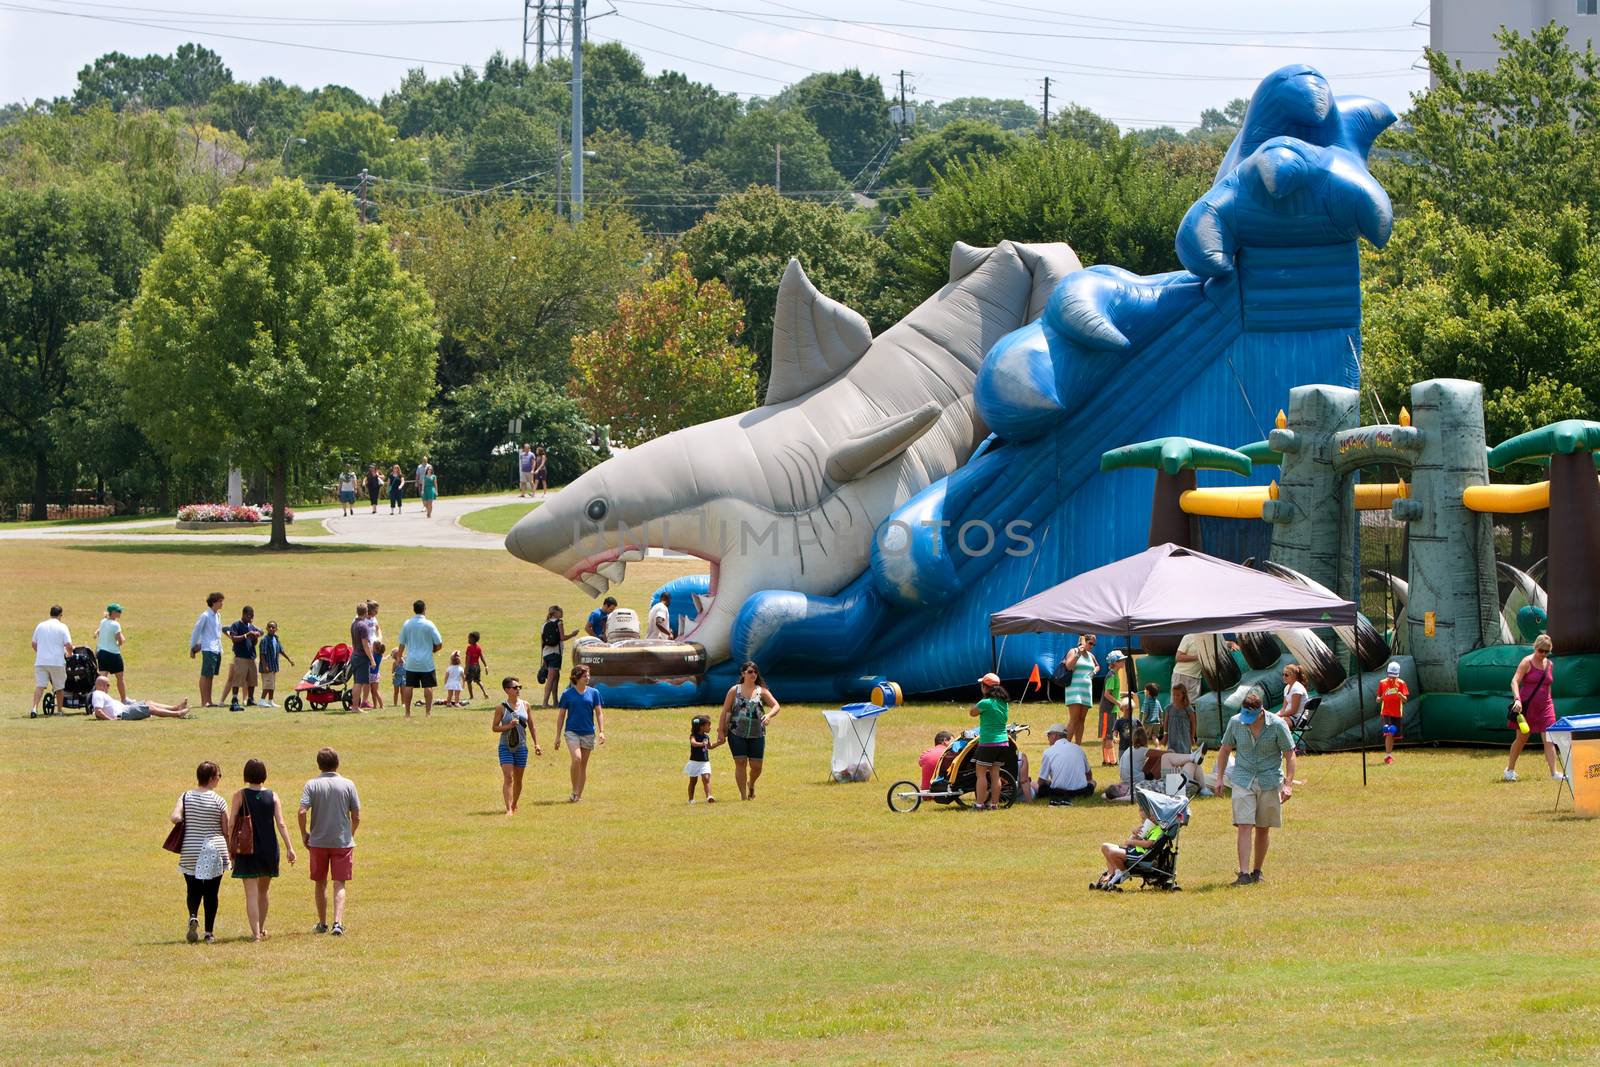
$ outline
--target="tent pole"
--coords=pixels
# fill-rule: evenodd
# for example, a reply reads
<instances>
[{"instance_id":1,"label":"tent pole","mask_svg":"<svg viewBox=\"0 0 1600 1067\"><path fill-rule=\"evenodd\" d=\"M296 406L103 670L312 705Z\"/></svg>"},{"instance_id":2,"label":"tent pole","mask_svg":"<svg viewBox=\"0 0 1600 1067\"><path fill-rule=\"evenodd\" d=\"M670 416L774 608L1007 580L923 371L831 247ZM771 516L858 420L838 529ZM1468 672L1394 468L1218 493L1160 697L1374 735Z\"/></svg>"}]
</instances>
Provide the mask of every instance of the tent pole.
<instances>
[{"instance_id":1,"label":"tent pole","mask_svg":"<svg viewBox=\"0 0 1600 1067\"><path fill-rule=\"evenodd\" d=\"M1361 581L1362 533L1361 512L1354 506L1353 492L1343 496L1350 501L1355 535L1352 540L1352 600L1355 606L1352 631L1358 630L1361 613ZM1355 662L1357 686L1358 719L1360 726L1363 787L1368 785L1367 721L1364 703L1364 681L1359 649L1352 645L1351 654Z\"/></svg>"},{"instance_id":2,"label":"tent pole","mask_svg":"<svg viewBox=\"0 0 1600 1067\"><path fill-rule=\"evenodd\" d=\"M998 661L997 641L995 635L991 632L991 670L998 675L999 659Z\"/></svg>"},{"instance_id":3,"label":"tent pole","mask_svg":"<svg viewBox=\"0 0 1600 1067\"><path fill-rule=\"evenodd\" d=\"M1133 635L1131 631L1127 634L1128 693L1124 697L1133 699L1135 709L1142 708L1142 700L1136 695L1139 691L1137 669L1132 646ZM1134 712L1130 709L1130 732L1128 737L1130 757L1130 788L1129 801L1137 808L1136 799L1133 794L1137 774L1136 769L1132 766L1133 730L1137 728L1134 718ZM1118 756L1119 762L1121 754L1119 750Z\"/></svg>"},{"instance_id":4,"label":"tent pole","mask_svg":"<svg viewBox=\"0 0 1600 1067\"><path fill-rule=\"evenodd\" d=\"M1219 687L1215 692L1218 722L1217 735L1219 748L1224 728L1223 700L1221 691ZM1212 633L1214 659L1220 660L1220 646L1217 634Z\"/></svg>"}]
</instances>

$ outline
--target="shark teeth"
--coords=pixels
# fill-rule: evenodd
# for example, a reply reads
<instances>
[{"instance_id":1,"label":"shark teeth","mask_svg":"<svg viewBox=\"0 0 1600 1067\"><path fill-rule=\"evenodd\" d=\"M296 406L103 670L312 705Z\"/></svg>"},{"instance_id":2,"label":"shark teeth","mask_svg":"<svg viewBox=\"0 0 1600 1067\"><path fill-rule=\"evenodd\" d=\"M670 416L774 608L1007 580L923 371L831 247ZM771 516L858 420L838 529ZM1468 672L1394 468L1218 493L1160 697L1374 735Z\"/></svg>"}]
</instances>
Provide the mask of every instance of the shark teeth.
<instances>
[{"instance_id":1,"label":"shark teeth","mask_svg":"<svg viewBox=\"0 0 1600 1067\"><path fill-rule=\"evenodd\" d=\"M575 579L576 583L588 591L591 596L599 596L607 591L610 586L610 580L596 573L586 573L580 575Z\"/></svg>"},{"instance_id":2,"label":"shark teeth","mask_svg":"<svg viewBox=\"0 0 1600 1067\"><path fill-rule=\"evenodd\" d=\"M600 564L597 569L599 574L610 581L620 583L625 579L626 564L620 560Z\"/></svg>"},{"instance_id":3,"label":"shark teeth","mask_svg":"<svg viewBox=\"0 0 1600 1067\"><path fill-rule=\"evenodd\" d=\"M623 551L616 557L619 562L633 562L643 560L646 554L644 549L629 548Z\"/></svg>"}]
</instances>

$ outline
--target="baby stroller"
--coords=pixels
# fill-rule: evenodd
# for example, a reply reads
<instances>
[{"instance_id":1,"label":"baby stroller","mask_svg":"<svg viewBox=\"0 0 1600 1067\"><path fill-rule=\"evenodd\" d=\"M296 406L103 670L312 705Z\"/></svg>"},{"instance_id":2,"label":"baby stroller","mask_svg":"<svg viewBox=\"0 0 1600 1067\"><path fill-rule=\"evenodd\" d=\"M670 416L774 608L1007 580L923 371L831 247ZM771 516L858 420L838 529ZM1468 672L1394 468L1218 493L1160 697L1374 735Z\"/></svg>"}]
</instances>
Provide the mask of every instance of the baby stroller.
<instances>
[{"instance_id":1,"label":"baby stroller","mask_svg":"<svg viewBox=\"0 0 1600 1067\"><path fill-rule=\"evenodd\" d=\"M332 646L324 646L318 650L304 678L284 700L283 707L286 712L301 712L309 702L313 709L321 711L337 701L347 711L353 706L353 694L349 686L351 650L347 644L342 643Z\"/></svg>"},{"instance_id":2,"label":"baby stroller","mask_svg":"<svg viewBox=\"0 0 1600 1067\"><path fill-rule=\"evenodd\" d=\"M63 689L62 708L56 708L54 693L47 690L41 699L42 713L48 716L69 710L80 710L87 714L92 710L91 699L98 673L98 666L94 650L84 646L75 646L65 663L65 683Z\"/></svg>"},{"instance_id":3,"label":"baby stroller","mask_svg":"<svg viewBox=\"0 0 1600 1067\"><path fill-rule=\"evenodd\" d=\"M1161 836L1147 849L1137 855L1130 854L1127 868L1122 878L1111 884L1091 883L1090 888L1122 892L1120 883L1138 877L1142 888L1153 886L1166 891L1177 891L1181 889L1176 880L1176 867L1178 852L1178 840L1181 830L1190 820L1188 795L1168 795L1152 788L1140 787L1135 790L1136 801L1143 816L1162 831Z\"/></svg>"},{"instance_id":4,"label":"baby stroller","mask_svg":"<svg viewBox=\"0 0 1600 1067\"><path fill-rule=\"evenodd\" d=\"M919 783L907 780L896 782L889 788L887 799L890 810L903 813L915 812L925 798L943 804L953 803L964 810L968 805L967 795L976 791L976 763L972 757L977 745L977 730L967 729L951 743L941 758L938 770L927 791L921 791ZM1001 791L999 806L1006 809L1013 805L1017 792L1018 754L1015 737L1029 729L1026 724L1009 724L1007 728L1009 751L1000 771Z\"/></svg>"}]
</instances>

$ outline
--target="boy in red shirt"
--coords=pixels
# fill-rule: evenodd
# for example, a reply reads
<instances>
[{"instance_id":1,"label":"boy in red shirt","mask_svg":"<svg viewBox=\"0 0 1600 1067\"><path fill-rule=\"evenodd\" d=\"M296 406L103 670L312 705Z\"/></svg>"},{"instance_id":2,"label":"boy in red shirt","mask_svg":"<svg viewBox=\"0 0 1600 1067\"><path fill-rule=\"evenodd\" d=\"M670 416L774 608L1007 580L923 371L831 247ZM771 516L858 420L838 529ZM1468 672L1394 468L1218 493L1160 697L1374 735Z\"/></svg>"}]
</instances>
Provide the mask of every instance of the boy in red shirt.
<instances>
[{"instance_id":1,"label":"boy in red shirt","mask_svg":"<svg viewBox=\"0 0 1600 1067\"><path fill-rule=\"evenodd\" d=\"M1390 662L1387 667L1386 677L1379 682L1377 689L1382 720L1382 729L1385 745L1385 764L1392 764L1395 739L1402 734L1401 728L1404 706L1409 696L1409 690L1404 680L1400 678L1400 665L1396 662Z\"/></svg>"},{"instance_id":2,"label":"boy in red shirt","mask_svg":"<svg viewBox=\"0 0 1600 1067\"><path fill-rule=\"evenodd\" d=\"M919 757L919 768L921 772L921 787L924 792L928 790L942 758L952 739L952 735L949 731L941 730L936 734L933 746L923 751Z\"/></svg>"},{"instance_id":3,"label":"boy in red shirt","mask_svg":"<svg viewBox=\"0 0 1600 1067\"><path fill-rule=\"evenodd\" d=\"M488 666L480 644L480 632L474 631L469 633L465 654L465 668L466 698L470 701L473 695L472 688L475 683L480 691L486 699L488 695L482 681L482 672Z\"/></svg>"}]
</instances>

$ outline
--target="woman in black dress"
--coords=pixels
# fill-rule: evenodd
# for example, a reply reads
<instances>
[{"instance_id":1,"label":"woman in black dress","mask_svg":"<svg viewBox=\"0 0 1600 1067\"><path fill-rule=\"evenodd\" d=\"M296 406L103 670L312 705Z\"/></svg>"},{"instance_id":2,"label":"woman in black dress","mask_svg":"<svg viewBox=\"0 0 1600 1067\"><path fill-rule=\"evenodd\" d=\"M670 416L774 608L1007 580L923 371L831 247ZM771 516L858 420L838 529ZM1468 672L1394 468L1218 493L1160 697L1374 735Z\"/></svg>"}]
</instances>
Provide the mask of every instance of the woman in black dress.
<instances>
[{"instance_id":1,"label":"woman in black dress","mask_svg":"<svg viewBox=\"0 0 1600 1067\"><path fill-rule=\"evenodd\" d=\"M264 762L258 759L249 759L244 766L245 787L234 794L229 807L236 825L247 809L253 825L253 852L246 854L234 854L233 877L244 881L247 914L253 940L262 941L269 937L266 927L270 881L279 874L279 838L291 866L295 863L296 856L283 819L280 800L273 791L264 788L267 774Z\"/></svg>"}]
</instances>

